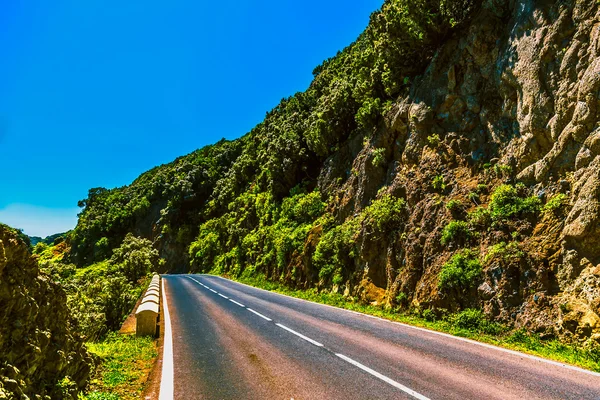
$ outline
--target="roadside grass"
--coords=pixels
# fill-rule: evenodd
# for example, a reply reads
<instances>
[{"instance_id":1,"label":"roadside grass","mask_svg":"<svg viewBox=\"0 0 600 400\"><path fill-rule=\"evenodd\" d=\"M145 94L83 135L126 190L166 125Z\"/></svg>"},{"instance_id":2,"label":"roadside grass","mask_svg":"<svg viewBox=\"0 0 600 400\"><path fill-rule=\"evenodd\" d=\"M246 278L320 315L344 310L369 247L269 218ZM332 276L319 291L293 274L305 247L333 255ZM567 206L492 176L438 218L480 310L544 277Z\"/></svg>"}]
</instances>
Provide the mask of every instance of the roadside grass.
<instances>
[{"instance_id":1,"label":"roadside grass","mask_svg":"<svg viewBox=\"0 0 600 400\"><path fill-rule=\"evenodd\" d=\"M380 306L375 306L361 303L352 298L347 298L339 294L323 292L319 293L316 289L300 290L290 288L280 283L267 280L264 276L241 276L235 277L224 274L215 274L252 286L298 298L366 314L397 322L445 333L529 354L595 371L600 373L600 346L586 348L570 344L563 343L555 339L549 340L543 340L537 335L528 333L523 330L510 329L503 325L488 321L479 310L466 310L457 314L448 314L438 317L430 310L420 311L402 311L398 309L386 309Z\"/></svg>"},{"instance_id":2,"label":"roadside grass","mask_svg":"<svg viewBox=\"0 0 600 400\"><path fill-rule=\"evenodd\" d=\"M99 358L100 362L93 374L88 393L80 396L80 400L128 400L139 399L143 390L149 373L158 354L154 338L138 337L134 335L120 335L116 333L110 333L105 339L99 342L91 342L86 344L89 351Z\"/></svg>"}]
</instances>

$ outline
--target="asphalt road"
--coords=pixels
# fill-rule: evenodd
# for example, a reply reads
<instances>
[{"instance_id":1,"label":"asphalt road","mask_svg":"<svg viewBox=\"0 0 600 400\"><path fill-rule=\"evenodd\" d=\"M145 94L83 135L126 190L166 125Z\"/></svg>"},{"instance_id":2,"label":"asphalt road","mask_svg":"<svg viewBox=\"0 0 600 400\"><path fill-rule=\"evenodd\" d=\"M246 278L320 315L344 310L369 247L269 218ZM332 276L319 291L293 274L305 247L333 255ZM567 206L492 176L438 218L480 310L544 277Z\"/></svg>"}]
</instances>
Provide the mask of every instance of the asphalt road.
<instances>
[{"instance_id":1,"label":"asphalt road","mask_svg":"<svg viewBox=\"0 0 600 400\"><path fill-rule=\"evenodd\" d=\"M493 399L600 399L600 375L575 368L437 333L280 295L253 288L218 277L203 275L165 275L163 282L172 333L173 395L175 399Z\"/></svg>"}]
</instances>

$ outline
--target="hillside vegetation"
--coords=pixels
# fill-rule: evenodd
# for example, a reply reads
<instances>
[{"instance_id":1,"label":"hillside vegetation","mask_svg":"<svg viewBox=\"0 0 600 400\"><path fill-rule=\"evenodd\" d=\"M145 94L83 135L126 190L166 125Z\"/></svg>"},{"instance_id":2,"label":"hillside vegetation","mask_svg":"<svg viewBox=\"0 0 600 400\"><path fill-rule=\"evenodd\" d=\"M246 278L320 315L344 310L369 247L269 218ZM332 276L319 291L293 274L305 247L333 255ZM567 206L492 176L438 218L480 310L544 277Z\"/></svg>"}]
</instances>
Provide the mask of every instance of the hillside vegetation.
<instances>
[{"instance_id":1,"label":"hillside vegetation","mask_svg":"<svg viewBox=\"0 0 600 400\"><path fill-rule=\"evenodd\" d=\"M149 268L133 273L119 255L137 236L146 257L163 272L209 272L274 281L289 287L338 294L349 301L383 307L398 313L414 313L433 319L460 320L456 315L481 317L517 332L528 331L543 340L562 338L596 351L600 337L600 248L598 241L600 210L600 129L597 115L600 98L600 13L597 1L523 2L496 0L387 0L355 42L313 70L314 78L307 90L284 99L253 130L235 141L221 141L144 173L129 186L114 189L94 188L80 204L82 209L77 227L67 235L61 259L46 264L72 291L73 304L92 302L108 327L114 328L127 312L140 281ZM132 294L130 299L105 294L114 303L98 303L89 284L100 277L110 278L115 292ZM100 335L108 329L89 329L89 335Z\"/></svg>"}]
</instances>

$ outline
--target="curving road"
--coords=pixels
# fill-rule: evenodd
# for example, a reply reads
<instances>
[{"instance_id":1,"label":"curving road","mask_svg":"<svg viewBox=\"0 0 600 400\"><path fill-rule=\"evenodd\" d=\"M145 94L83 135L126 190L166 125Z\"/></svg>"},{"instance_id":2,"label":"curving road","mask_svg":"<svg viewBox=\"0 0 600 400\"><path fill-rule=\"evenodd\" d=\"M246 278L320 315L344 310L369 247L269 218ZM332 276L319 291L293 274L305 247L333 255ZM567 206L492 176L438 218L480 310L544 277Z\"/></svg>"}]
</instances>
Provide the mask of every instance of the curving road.
<instances>
[{"instance_id":1,"label":"curving road","mask_svg":"<svg viewBox=\"0 0 600 400\"><path fill-rule=\"evenodd\" d=\"M168 331L172 331L172 356L165 356L160 398L191 399L494 399L600 399L600 374L481 344L352 312L275 294L210 275L163 275L163 285L166 302L165 325L170 324L165 333L165 348L170 347ZM172 358L172 373L166 372Z\"/></svg>"}]
</instances>

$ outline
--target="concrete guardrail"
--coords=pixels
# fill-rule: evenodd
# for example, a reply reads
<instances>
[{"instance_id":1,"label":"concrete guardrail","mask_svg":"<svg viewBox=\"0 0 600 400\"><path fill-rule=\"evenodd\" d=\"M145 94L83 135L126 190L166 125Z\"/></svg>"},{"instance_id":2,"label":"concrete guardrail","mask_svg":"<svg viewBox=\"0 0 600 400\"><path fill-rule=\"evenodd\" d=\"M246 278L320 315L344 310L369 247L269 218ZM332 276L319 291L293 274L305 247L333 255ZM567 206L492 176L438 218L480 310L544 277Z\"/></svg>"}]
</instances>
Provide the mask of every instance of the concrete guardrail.
<instances>
[{"instance_id":1,"label":"concrete guardrail","mask_svg":"<svg viewBox=\"0 0 600 400\"><path fill-rule=\"evenodd\" d=\"M160 279L159 275L154 275L150 284L147 290L143 296L142 301L136 312L136 336L155 336L157 331L157 323L159 314L160 294Z\"/></svg>"}]
</instances>

